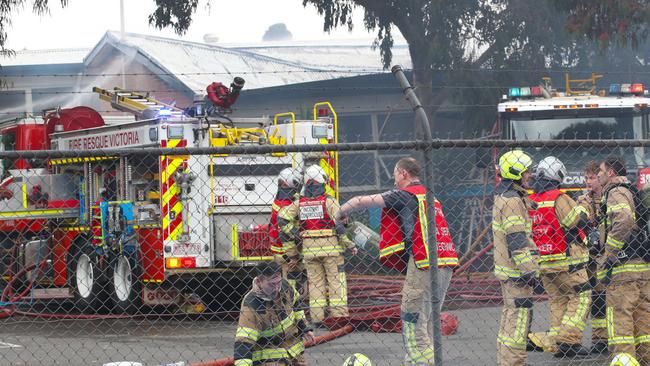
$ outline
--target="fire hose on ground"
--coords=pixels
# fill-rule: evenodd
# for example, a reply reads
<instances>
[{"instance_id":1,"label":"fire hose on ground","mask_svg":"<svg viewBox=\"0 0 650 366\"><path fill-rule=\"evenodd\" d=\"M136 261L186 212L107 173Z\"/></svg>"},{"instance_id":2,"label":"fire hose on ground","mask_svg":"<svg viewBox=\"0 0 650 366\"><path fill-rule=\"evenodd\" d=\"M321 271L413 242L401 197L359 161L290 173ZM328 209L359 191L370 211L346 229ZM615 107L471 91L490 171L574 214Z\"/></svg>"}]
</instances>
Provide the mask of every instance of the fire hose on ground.
<instances>
[{"instance_id":1,"label":"fire hose on ground","mask_svg":"<svg viewBox=\"0 0 650 366\"><path fill-rule=\"evenodd\" d=\"M352 332L355 328L349 324L344 327L331 331L323 335L315 337L314 341L312 342L309 341L305 343L305 347L309 348L319 344L325 343L348 334ZM234 359L230 357L199 363L191 364L187 366L230 366L234 365Z\"/></svg>"}]
</instances>

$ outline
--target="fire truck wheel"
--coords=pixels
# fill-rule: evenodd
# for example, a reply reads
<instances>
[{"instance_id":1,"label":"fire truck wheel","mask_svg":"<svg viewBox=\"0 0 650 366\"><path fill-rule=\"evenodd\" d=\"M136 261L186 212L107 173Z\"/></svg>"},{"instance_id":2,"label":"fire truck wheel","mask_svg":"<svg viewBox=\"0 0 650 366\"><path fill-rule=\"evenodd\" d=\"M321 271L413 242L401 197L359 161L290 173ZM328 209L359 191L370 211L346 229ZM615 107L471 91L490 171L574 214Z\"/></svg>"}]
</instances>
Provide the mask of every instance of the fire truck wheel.
<instances>
[{"instance_id":1,"label":"fire truck wheel","mask_svg":"<svg viewBox=\"0 0 650 366\"><path fill-rule=\"evenodd\" d=\"M103 272L99 266L98 256L90 245L82 245L69 254L68 261L69 284L73 292L75 308L84 313L104 313L111 309L106 289L106 281Z\"/></svg>"},{"instance_id":2,"label":"fire truck wheel","mask_svg":"<svg viewBox=\"0 0 650 366\"><path fill-rule=\"evenodd\" d=\"M116 258L113 263L113 267L111 283L111 296L115 306L114 311L129 314L133 314L140 312L143 304L142 297L142 284L140 280L142 269L136 254L131 254L125 253Z\"/></svg>"}]
</instances>

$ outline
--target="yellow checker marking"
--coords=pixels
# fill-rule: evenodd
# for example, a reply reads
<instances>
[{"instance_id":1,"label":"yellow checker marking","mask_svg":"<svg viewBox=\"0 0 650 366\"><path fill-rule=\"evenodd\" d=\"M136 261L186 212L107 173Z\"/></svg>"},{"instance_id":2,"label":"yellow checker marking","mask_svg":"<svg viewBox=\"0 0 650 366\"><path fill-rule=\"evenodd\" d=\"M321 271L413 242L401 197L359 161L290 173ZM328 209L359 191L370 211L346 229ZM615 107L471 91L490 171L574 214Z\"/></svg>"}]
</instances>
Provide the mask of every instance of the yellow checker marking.
<instances>
[{"instance_id":1,"label":"yellow checker marking","mask_svg":"<svg viewBox=\"0 0 650 366\"><path fill-rule=\"evenodd\" d=\"M168 165L164 171L162 172L161 179L161 183L166 184L169 177L171 176L177 171L184 160L182 159L168 159L170 160Z\"/></svg>"},{"instance_id":2,"label":"yellow checker marking","mask_svg":"<svg viewBox=\"0 0 650 366\"><path fill-rule=\"evenodd\" d=\"M182 210L182 202L178 202L171 208L170 212L174 212L177 217ZM163 230L167 230L170 224L170 221L169 214L166 214L163 218Z\"/></svg>"},{"instance_id":3,"label":"yellow checker marking","mask_svg":"<svg viewBox=\"0 0 650 366\"><path fill-rule=\"evenodd\" d=\"M163 193L163 200L164 204L168 203L171 199L171 197L177 194L179 190L178 187L175 182Z\"/></svg>"}]
</instances>

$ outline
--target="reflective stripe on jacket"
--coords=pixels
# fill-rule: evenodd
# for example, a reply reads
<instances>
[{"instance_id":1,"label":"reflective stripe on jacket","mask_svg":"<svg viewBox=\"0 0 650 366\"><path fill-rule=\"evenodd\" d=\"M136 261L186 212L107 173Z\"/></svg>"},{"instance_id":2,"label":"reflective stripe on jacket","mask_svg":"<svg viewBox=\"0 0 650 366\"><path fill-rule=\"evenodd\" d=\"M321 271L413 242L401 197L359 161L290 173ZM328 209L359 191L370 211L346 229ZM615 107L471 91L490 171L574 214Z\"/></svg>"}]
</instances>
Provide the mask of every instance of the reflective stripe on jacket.
<instances>
[{"instance_id":1,"label":"reflective stripe on jacket","mask_svg":"<svg viewBox=\"0 0 650 366\"><path fill-rule=\"evenodd\" d=\"M282 208L287 206L291 204L293 200L285 199L286 200L275 199L272 205L272 210L269 227L269 234L271 245L271 252L274 254L284 254L286 250L283 246L279 236L278 219L278 213Z\"/></svg>"}]
</instances>

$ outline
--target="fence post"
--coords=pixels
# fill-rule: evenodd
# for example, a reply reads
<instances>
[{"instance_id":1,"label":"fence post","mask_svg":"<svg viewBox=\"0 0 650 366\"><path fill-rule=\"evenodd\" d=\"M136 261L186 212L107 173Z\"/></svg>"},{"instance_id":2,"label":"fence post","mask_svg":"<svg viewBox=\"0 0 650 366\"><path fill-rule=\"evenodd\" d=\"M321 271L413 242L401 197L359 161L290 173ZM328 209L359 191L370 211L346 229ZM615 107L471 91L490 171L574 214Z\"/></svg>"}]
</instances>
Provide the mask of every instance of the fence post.
<instances>
[{"instance_id":1,"label":"fence post","mask_svg":"<svg viewBox=\"0 0 650 366\"><path fill-rule=\"evenodd\" d=\"M432 136L428 119L426 113L404 73L400 65L394 65L391 70L394 75L400 84L407 99L423 129L425 137L425 142L422 153L423 157L425 178L426 192L428 231L427 238L430 268L429 272L430 276L431 290L431 319L433 330L432 338L434 354L434 365L439 366L443 364L440 321L440 302L444 300L439 298L438 293L439 285L437 259L436 224L435 215L434 180L432 149Z\"/></svg>"}]
</instances>

